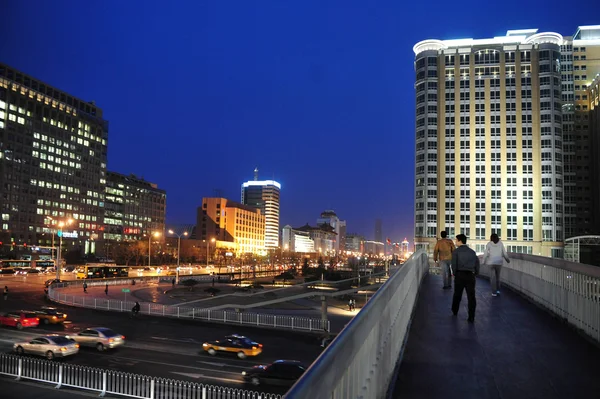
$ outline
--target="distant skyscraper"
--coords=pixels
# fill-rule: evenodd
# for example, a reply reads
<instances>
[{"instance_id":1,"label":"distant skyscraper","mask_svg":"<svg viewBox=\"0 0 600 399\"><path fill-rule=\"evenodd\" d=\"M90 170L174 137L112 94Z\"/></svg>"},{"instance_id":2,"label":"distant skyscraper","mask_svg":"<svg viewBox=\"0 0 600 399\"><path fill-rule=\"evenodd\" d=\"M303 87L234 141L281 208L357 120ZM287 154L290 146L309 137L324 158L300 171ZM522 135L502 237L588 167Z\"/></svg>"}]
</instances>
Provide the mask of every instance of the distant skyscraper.
<instances>
[{"instance_id":1,"label":"distant skyscraper","mask_svg":"<svg viewBox=\"0 0 600 399\"><path fill-rule=\"evenodd\" d=\"M330 225L334 230L337 236L336 237L334 247L335 251L337 252L345 250L346 228L346 221L340 220L336 214L333 210L327 210L322 212L320 216L317 220L317 225L326 224Z\"/></svg>"},{"instance_id":2,"label":"distant skyscraper","mask_svg":"<svg viewBox=\"0 0 600 399\"><path fill-rule=\"evenodd\" d=\"M265 219L265 232L264 239L266 249L279 247L279 228L280 206L280 194L281 184L273 180L268 180L258 181L258 169L254 169L254 180L243 183L241 190L241 200L242 204L250 206L260 210Z\"/></svg>"},{"instance_id":3,"label":"distant skyscraper","mask_svg":"<svg viewBox=\"0 0 600 399\"><path fill-rule=\"evenodd\" d=\"M375 229L374 240L377 242L383 242L382 225L382 220L380 219L376 219L375 224Z\"/></svg>"}]
</instances>

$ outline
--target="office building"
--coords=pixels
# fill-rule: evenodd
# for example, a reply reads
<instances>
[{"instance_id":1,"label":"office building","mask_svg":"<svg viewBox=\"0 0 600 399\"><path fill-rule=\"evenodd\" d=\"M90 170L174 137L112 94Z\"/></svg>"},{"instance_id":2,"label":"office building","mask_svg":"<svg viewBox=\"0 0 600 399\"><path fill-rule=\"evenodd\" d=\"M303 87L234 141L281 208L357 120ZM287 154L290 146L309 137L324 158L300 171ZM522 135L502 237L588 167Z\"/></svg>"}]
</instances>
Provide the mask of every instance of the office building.
<instances>
[{"instance_id":1,"label":"office building","mask_svg":"<svg viewBox=\"0 0 600 399\"><path fill-rule=\"evenodd\" d=\"M371 241L364 241L363 245L364 245L364 255L379 256L384 256L385 246L383 242Z\"/></svg>"},{"instance_id":2,"label":"office building","mask_svg":"<svg viewBox=\"0 0 600 399\"><path fill-rule=\"evenodd\" d=\"M336 255L335 244L337 235L332 227L328 224L324 223L313 227L307 223L306 225L292 229L296 231L307 233L314 243L314 252L320 255L328 255L326 256Z\"/></svg>"},{"instance_id":3,"label":"office building","mask_svg":"<svg viewBox=\"0 0 600 399\"><path fill-rule=\"evenodd\" d=\"M223 198L203 198L202 206L198 208L196 232L199 240L207 241L228 242L236 244L229 247L235 249L239 255L250 253L265 255L265 217L259 209L245 205Z\"/></svg>"},{"instance_id":4,"label":"office building","mask_svg":"<svg viewBox=\"0 0 600 399\"><path fill-rule=\"evenodd\" d=\"M510 251L546 256L562 257L564 238L561 73L561 46L564 38L558 33L540 33L535 29L507 31L506 36L489 39L427 40L415 44L416 103L415 248L425 248L431 253L440 231L445 230L452 236L462 233L469 237L469 245L481 253L491 233L498 233Z\"/></svg>"},{"instance_id":5,"label":"office building","mask_svg":"<svg viewBox=\"0 0 600 399\"><path fill-rule=\"evenodd\" d=\"M264 237L266 249L273 249L279 247L279 229L280 195L281 184L273 180L258 180L258 169L254 169L254 180L243 183L241 190L241 203L260 210L265 219L265 228Z\"/></svg>"},{"instance_id":6,"label":"office building","mask_svg":"<svg viewBox=\"0 0 600 399\"><path fill-rule=\"evenodd\" d=\"M102 118L102 110L93 103L84 101L4 64L0 64L0 214L1 220L0 241L14 243L15 247L35 246L49 247L60 223L72 222L63 228L63 247L65 251L77 250L88 253L95 253L97 243L103 239L101 232L103 227L108 131L108 122Z\"/></svg>"},{"instance_id":7,"label":"office building","mask_svg":"<svg viewBox=\"0 0 600 399\"><path fill-rule=\"evenodd\" d=\"M592 160L590 168L592 178L591 183L592 191L591 189L593 216L592 223L596 228L600 228L600 75L599 73L588 87L587 93L588 97L589 117L589 134L591 138L591 142ZM598 260L596 262L588 264L598 264ZM598 230L594 234L598 235Z\"/></svg>"},{"instance_id":8,"label":"office building","mask_svg":"<svg viewBox=\"0 0 600 399\"><path fill-rule=\"evenodd\" d=\"M359 253L361 254L364 253L364 246L363 244L365 240L364 237L356 234L347 234L346 239L345 246L345 250L356 254Z\"/></svg>"},{"instance_id":9,"label":"office building","mask_svg":"<svg viewBox=\"0 0 600 399\"><path fill-rule=\"evenodd\" d=\"M565 238L594 234L600 234L600 226L594 222L596 210L594 206L593 193L597 185L597 180L591 164L598 158L594 158L594 138L590 131L588 88L597 74L600 73L600 25L595 26L580 26L573 36L564 37L561 47L561 62L560 66L562 79L563 147L564 169L565 231Z\"/></svg>"},{"instance_id":10,"label":"office building","mask_svg":"<svg viewBox=\"0 0 600 399\"><path fill-rule=\"evenodd\" d=\"M105 190L104 237L106 242L128 240L141 240L157 231L163 239L165 235L166 201L166 192L154 184L134 175L126 175L108 171Z\"/></svg>"},{"instance_id":11,"label":"office building","mask_svg":"<svg viewBox=\"0 0 600 399\"><path fill-rule=\"evenodd\" d=\"M322 212L320 216L317 220L317 225L327 224L332 227L336 234L336 240L334 244L334 250L338 253L341 251L345 250L346 230L346 221L340 220L336 214L333 210L327 210Z\"/></svg>"},{"instance_id":12,"label":"office building","mask_svg":"<svg viewBox=\"0 0 600 399\"><path fill-rule=\"evenodd\" d=\"M314 240L310 237L310 233L307 231L301 231L293 229L290 225L286 225L282 230L282 247L284 251L288 251L300 253L314 253L315 249Z\"/></svg>"}]
</instances>

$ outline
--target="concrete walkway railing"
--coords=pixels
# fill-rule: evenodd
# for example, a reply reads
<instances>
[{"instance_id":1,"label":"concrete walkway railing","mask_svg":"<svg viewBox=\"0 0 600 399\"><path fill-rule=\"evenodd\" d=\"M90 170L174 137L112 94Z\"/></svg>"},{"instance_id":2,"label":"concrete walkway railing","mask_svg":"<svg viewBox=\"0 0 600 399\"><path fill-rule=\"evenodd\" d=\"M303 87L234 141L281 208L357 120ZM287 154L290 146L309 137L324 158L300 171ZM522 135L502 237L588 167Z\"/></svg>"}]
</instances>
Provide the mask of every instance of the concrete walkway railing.
<instances>
[{"instance_id":1,"label":"concrete walkway railing","mask_svg":"<svg viewBox=\"0 0 600 399\"><path fill-rule=\"evenodd\" d=\"M55 388L70 387L98 393L102 397L107 394L142 399L190 399L194 398L211 399L280 399L281 395L260 393L239 389L207 385L197 383L145 376L110 370L106 370L59 362L35 359L6 354L0 354L0 375L5 375L13 377L17 380L27 380L55 384ZM25 387L24 389L24 397L28 397Z\"/></svg>"},{"instance_id":2,"label":"concrete walkway railing","mask_svg":"<svg viewBox=\"0 0 600 399\"><path fill-rule=\"evenodd\" d=\"M199 320L209 322L271 328L276 329L306 331L321 331L325 328L330 331L330 321L319 318L299 317L285 315L252 313L206 309L202 308L173 306L153 303L142 303L140 313L155 316ZM48 291L48 298L52 301L72 306L119 312L130 312L136 302L115 299L91 297L62 293L61 289L68 287L77 287L82 286L83 280L51 284ZM121 285L125 288L130 287L131 279L124 280L108 280L86 281L88 287L110 285Z\"/></svg>"},{"instance_id":3,"label":"concrete walkway railing","mask_svg":"<svg viewBox=\"0 0 600 399\"><path fill-rule=\"evenodd\" d=\"M571 262L559 259L516 253L509 253L510 263L504 263L501 274L501 283L522 294L566 321L584 333L595 341L600 343L600 267ZM481 274L489 277L490 271L488 265L482 265Z\"/></svg>"},{"instance_id":4,"label":"concrete walkway railing","mask_svg":"<svg viewBox=\"0 0 600 399\"><path fill-rule=\"evenodd\" d=\"M401 355L422 280L429 268L427 253L421 250L416 253L395 273L383 285L297 382L286 395L286 399L330 399L381 398L385 396L395 369Z\"/></svg>"}]
</instances>

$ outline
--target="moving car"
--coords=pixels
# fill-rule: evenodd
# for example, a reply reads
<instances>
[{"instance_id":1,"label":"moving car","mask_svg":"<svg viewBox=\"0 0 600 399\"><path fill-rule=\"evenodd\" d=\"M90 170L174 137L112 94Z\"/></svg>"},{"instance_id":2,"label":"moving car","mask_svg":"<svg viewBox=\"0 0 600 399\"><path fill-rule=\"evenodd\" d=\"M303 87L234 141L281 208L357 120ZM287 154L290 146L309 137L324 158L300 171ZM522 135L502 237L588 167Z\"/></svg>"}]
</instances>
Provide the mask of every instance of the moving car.
<instances>
[{"instance_id":1,"label":"moving car","mask_svg":"<svg viewBox=\"0 0 600 399\"><path fill-rule=\"evenodd\" d=\"M95 327L86 329L74 335L68 335L67 338L72 339L82 346L95 347L99 352L109 348L115 348L125 344L125 336L116 333L111 329L103 327Z\"/></svg>"},{"instance_id":2,"label":"moving car","mask_svg":"<svg viewBox=\"0 0 600 399\"><path fill-rule=\"evenodd\" d=\"M57 308L44 306L41 309L33 311L43 324L59 324L64 322L67 318L67 314L59 311Z\"/></svg>"},{"instance_id":3,"label":"moving car","mask_svg":"<svg viewBox=\"0 0 600 399\"><path fill-rule=\"evenodd\" d=\"M18 354L32 354L46 357L49 361L57 357L64 357L76 354L79 350L79 344L72 340L60 335L54 334L36 337L30 341L18 342L13 345L14 351Z\"/></svg>"},{"instance_id":4,"label":"moving car","mask_svg":"<svg viewBox=\"0 0 600 399\"><path fill-rule=\"evenodd\" d=\"M39 319L34 312L26 311L10 311L0 313L0 325L5 325L15 327L20 330L27 327L37 327L39 324Z\"/></svg>"},{"instance_id":5,"label":"moving car","mask_svg":"<svg viewBox=\"0 0 600 399\"><path fill-rule=\"evenodd\" d=\"M262 351L262 345L244 336L234 334L227 336L221 340L212 341L203 343L203 349L209 354L214 356L219 352L224 352L235 353L239 359L244 359L248 356L258 356Z\"/></svg>"},{"instance_id":6,"label":"moving car","mask_svg":"<svg viewBox=\"0 0 600 399\"><path fill-rule=\"evenodd\" d=\"M267 385L291 387L302 375L306 371L307 367L299 361L285 360L279 360L267 365L257 365L248 370L242 372L242 374L244 381L255 386L262 385Z\"/></svg>"},{"instance_id":7,"label":"moving car","mask_svg":"<svg viewBox=\"0 0 600 399\"><path fill-rule=\"evenodd\" d=\"M45 282L45 286L48 287L53 284L55 283L59 283L62 281L59 279L53 278L55 279L50 279Z\"/></svg>"}]
</instances>

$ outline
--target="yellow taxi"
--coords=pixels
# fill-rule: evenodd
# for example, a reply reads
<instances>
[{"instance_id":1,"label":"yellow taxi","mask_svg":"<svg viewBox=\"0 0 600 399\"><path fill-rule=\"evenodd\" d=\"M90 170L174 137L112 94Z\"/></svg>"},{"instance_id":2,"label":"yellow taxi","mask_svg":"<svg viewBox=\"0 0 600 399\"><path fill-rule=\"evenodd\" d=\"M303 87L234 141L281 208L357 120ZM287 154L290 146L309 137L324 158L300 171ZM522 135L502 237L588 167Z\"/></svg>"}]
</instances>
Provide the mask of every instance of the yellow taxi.
<instances>
[{"instance_id":1,"label":"yellow taxi","mask_svg":"<svg viewBox=\"0 0 600 399\"><path fill-rule=\"evenodd\" d=\"M235 354L238 358L243 359L249 356L256 356L262 353L262 349L263 345L256 342L247 337L235 334L224 337L226 338L219 340L211 341L203 343L203 350L213 356L219 352L223 352Z\"/></svg>"},{"instance_id":2,"label":"yellow taxi","mask_svg":"<svg viewBox=\"0 0 600 399\"><path fill-rule=\"evenodd\" d=\"M53 307L43 307L40 309L34 311L35 315L40 319L40 323L49 324L59 324L64 322L68 315L64 313Z\"/></svg>"}]
</instances>

